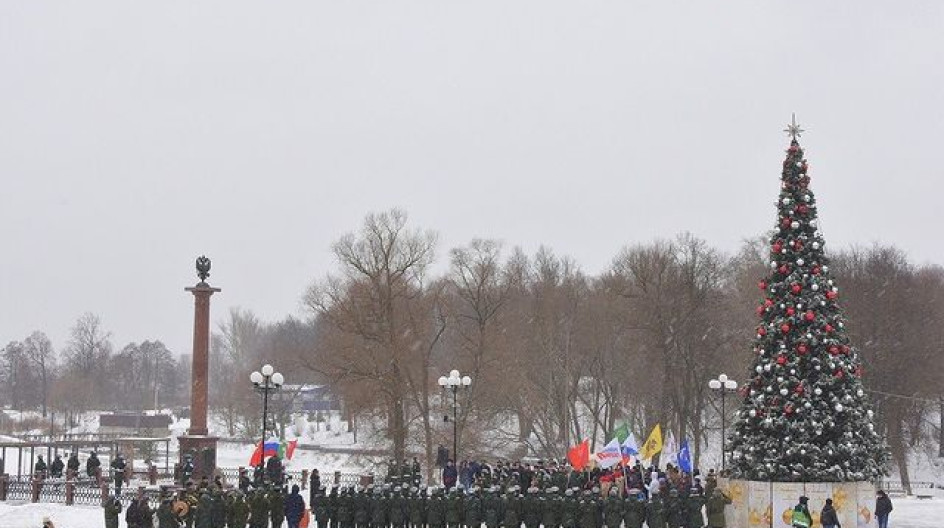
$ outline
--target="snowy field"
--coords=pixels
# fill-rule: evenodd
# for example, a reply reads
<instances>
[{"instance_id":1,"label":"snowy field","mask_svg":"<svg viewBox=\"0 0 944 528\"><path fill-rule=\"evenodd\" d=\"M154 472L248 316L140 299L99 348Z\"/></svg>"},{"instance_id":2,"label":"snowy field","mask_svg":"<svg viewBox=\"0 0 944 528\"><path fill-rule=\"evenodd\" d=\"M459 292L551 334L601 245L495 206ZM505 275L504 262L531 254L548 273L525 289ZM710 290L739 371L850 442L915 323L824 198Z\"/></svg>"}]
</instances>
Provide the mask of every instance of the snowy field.
<instances>
[{"instance_id":1,"label":"snowy field","mask_svg":"<svg viewBox=\"0 0 944 528\"><path fill-rule=\"evenodd\" d=\"M70 507L58 504L23 504L0 502L0 528L40 528L44 516L49 516L58 528L100 528L105 525L102 509L83 506L74 506ZM944 524L944 499L923 500L899 498L895 502L895 508L890 518L890 526L894 528L941 528ZM119 526L126 526L122 517Z\"/></svg>"}]
</instances>

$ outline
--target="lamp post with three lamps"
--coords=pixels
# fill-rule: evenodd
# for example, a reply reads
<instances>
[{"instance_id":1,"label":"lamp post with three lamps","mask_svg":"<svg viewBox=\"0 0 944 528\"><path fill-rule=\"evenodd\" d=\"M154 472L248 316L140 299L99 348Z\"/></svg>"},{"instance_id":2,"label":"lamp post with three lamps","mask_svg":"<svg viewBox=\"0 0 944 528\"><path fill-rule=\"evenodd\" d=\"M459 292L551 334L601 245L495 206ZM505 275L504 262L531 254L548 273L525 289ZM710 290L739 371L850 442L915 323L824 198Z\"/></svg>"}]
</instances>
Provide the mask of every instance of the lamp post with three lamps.
<instances>
[{"instance_id":1,"label":"lamp post with three lamps","mask_svg":"<svg viewBox=\"0 0 944 528\"><path fill-rule=\"evenodd\" d=\"M722 449L722 459L721 470L725 471L725 465L726 457L725 453L726 449L726 420L725 397L727 392L736 390L738 386L736 381L728 379L727 375L722 373L715 379L710 380L708 384L709 388L716 391L720 391L721 399Z\"/></svg>"},{"instance_id":2,"label":"lamp post with three lamps","mask_svg":"<svg viewBox=\"0 0 944 528\"><path fill-rule=\"evenodd\" d=\"M260 392L263 396L262 445L261 443L262 461L265 461L265 444L267 429L267 413L269 396L270 392L275 392L279 390L284 383L284 379L281 373L275 371L271 365L265 364L260 371L251 372L250 379L256 391Z\"/></svg>"},{"instance_id":3,"label":"lamp post with three lamps","mask_svg":"<svg viewBox=\"0 0 944 528\"><path fill-rule=\"evenodd\" d=\"M470 376L466 375L460 377L460 372L454 368L448 376L442 376L437 380L440 387L451 390L453 398L453 423L454 427L453 444L453 449L452 458L458 463L457 442L457 392L460 387L467 387L471 385L472 380ZM448 416L445 418L448 420Z\"/></svg>"}]
</instances>

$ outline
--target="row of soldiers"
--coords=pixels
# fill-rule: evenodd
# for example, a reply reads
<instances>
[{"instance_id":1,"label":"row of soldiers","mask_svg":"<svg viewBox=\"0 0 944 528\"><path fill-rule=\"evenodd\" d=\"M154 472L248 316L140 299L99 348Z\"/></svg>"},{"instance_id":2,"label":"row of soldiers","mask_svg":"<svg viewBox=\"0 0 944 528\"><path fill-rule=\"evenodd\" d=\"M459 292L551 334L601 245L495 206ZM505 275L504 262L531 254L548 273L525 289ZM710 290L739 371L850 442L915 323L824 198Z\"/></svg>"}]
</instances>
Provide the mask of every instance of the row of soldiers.
<instances>
[{"instance_id":1,"label":"row of soldiers","mask_svg":"<svg viewBox=\"0 0 944 528\"><path fill-rule=\"evenodd\" d=\"M140 496L131 502L125 512L126 525L130 528L153 528L155 515L158 528L244 528L248 527L256 528L281 527L286 519L286 506L291 507L294 501L290 500L291 495L299 498L297 486L293 488L293 494L287 495L280 487L252 489L247 492L236 490L225 491L218 487L196 489L192 486L175 494L165 494L156 510L151 509L145 496ZM104 503L105 528L117 528L123 506L116 495Z\"/></svg>"},{"instance_id":2,"label":"row of soldiers","mask_svg":"<svg viewBox=\"0 0 944 528\"><path fill-rule=\"evenodd\" d=\"M582 528L640 528L645 525L651 528L701 528L706 526L703 510L707 511L709 527L724 527L723 509L731 500L716 488L708 498L695 488L684 497L673 489L667 495L653 494L650 499L643 490L632 489L622 498L615 488L603 498L598 488L581 491L575 488L562 490L552 487L543 490L533 487L524 491L516 486L503 490L497 486L486 490L475 487L466 492L458 487L448 491L441 488L423 489L404 485L399 487L334 488L326 495L323 490L315 496L311 506L312 520L318 528L479 528L483 524L489 528Z\"/></svg>"}]
</instances>

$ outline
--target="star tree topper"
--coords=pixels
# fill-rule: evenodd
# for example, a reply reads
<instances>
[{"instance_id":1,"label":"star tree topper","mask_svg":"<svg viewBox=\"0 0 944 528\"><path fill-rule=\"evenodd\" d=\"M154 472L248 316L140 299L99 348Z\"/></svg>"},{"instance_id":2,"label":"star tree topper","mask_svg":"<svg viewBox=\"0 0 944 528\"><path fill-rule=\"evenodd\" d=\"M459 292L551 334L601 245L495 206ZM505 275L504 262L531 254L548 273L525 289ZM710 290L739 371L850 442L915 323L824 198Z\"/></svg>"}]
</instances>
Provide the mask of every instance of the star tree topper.
<instances>
[{"instance_id":1,"label":"star tree topper","mask_svg":"<svg viewBox=\"0 0 944 528\"><path fill-rule=\"evenodd\" d=\"M791 122L783 131L789 135L794 140L801 136L804 131L799 125L796 121L795 114L793 112Z\"/></svg>"}]
</instances>

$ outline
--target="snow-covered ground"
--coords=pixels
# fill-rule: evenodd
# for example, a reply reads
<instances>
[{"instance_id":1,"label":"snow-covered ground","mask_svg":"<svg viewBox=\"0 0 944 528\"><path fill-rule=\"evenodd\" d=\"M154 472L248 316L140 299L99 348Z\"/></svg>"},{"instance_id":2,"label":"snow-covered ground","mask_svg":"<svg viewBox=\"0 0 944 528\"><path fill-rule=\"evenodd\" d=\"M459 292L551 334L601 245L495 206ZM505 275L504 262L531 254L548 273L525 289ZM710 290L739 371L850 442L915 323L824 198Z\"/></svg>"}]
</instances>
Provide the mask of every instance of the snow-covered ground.
<instances>
[{"instance_id":1,"label":"snow-covered ground","mask_svg":"<svg viewBox=\"0 0 944 528\"><path fill-rule=\"evenodd\" d=\"M66 506L59 504L42 504L4 503L0 501L0 528L37 528L42 525L43 516L48 516L58 528L101 528L104 524L103 509L84 506ZM944 499L937 498L932 500L900 499L895 500L895 508L890 518L890 525L896 528L940 528L944 523ZM126 526L122 517L119 526Z\"/></svg>"}]
</instances>

